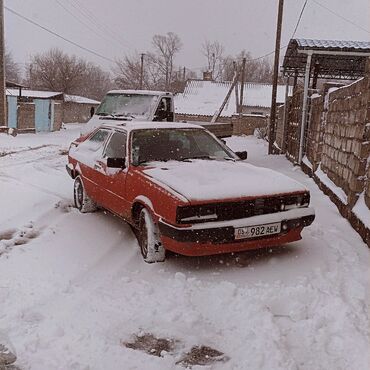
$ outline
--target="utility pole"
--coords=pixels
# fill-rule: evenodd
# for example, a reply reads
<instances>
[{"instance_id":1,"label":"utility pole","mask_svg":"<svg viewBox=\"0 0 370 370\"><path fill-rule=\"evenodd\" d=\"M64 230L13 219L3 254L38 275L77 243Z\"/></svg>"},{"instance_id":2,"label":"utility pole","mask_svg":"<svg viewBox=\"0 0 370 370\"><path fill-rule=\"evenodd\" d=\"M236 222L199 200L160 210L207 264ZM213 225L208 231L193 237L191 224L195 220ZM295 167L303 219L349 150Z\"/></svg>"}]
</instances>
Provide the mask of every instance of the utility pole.
<instances>
[{"instance_id":1,"label":"utility pole","mask_svg":"<svg viewBox=\"0 0 370 370\"><path fill-rule=\"evenodd\" d=\"M186 68L184 65L183 70L183 81L185 84L186 76Z\"/></svg>"},{"instance_id":2,"label":"utility pole","mask_svg":"<svg viewBox=\"0 0 370 370\"><path fill-rule=\"evenodd\" d=\"M143 88L143 81L144 65L144 57L145 53L141 53L140 56L141 54L141 59L140 76L140 90L144 89Z\"/></svg>"},{"instance_id":3,"label":"utility pole","mask_svg":"<svg viewBox=\"0 0 370 370\"><path fill-rule=\"evenodd\" d=\"M274 154L273 146L275 138L275 133L276 111L276 102L277 88L279 67L280 49L281 35L283 14L284 0L279 0L278 12L277 27L276 33L275 56L274 62L273 81L272 91L271 108L270 120L269 131L269 141L268 154Z\"/></svg>"},{"instance_id":4,"label":"utility pole","mask_svg":"<svg viewBox=\"0 0 370 370\"><path fill-rule=\"evenodd\" d=\"M239 109L238 113L242 114L243 100L244 96L244 89L245 77L245 73L246 59L247 58L243 57L242 64L241 81L240 99Z\"/></svg>"},{"instance_id":5,"label":"utility pole","mask_svg":"<svg viewBox=\"0 0 370 370\"><path fill-rule=\"evenodd\" d=\"M236 107L236 111L239 112L239 98L238 81L238 77L237 78L237 82L235 86L235 95ZM239 76L238 71L237 62L235 61L233 61L234 76L238 76Z\"/></svg>"},{"instance_id":6,"label":"utility pole","mask_svg":"<svg viewBox=\"0 0 370 370\"><path fill-rule=\"evenodd\" d=\"M4 33L4 7L3 0L0 0L0 126L7 126L7 121L6 98L6 93L5 88L6 90L5 73L5 56Z\"/></svg>"}]
</instances>

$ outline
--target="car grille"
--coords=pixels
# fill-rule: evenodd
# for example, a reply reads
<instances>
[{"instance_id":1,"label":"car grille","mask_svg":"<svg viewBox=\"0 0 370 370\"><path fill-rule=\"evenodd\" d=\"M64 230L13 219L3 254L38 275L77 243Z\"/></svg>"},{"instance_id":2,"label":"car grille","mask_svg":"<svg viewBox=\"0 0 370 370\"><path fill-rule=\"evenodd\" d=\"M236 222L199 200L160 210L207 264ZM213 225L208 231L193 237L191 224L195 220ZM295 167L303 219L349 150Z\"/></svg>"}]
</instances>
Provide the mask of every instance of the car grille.
<instances>
[{"instance_id":1,"label":"car grille","mask_svg":"<svg viewBox=\"0 0 370 370\"><path fill-rule=\"evenodd\" d=\"M224 221L251 217L254 216L275 213L284 210L283 205L287 208L297 206L297 207L309 204L309 193L295 195L267 197L259 198L236 202L224 202L190 206L178 207L177 212L177 221L179 224L183 224L218 221ZM218 216L212 218L212 215Z\"/></svg>"}]
</instances>

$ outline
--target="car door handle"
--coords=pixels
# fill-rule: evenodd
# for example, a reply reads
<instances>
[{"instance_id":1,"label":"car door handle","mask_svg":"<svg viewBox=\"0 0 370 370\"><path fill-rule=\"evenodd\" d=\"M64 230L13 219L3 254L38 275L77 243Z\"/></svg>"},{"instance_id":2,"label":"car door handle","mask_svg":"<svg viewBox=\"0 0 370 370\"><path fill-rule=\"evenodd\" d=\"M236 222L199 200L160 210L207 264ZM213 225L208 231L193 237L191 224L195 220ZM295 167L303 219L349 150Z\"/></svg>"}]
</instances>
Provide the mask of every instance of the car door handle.
<instances>
[{"instance_id":1,"label":"car door handle","mask_svg":"<svg viewBox=\"0 0 370 370\"><path fill-rule=\"evenodd\" d=\"M97 163L94 164L94 169L97 170L102 170L103 168L101 164Z\"/></svg>"}]
</instances>

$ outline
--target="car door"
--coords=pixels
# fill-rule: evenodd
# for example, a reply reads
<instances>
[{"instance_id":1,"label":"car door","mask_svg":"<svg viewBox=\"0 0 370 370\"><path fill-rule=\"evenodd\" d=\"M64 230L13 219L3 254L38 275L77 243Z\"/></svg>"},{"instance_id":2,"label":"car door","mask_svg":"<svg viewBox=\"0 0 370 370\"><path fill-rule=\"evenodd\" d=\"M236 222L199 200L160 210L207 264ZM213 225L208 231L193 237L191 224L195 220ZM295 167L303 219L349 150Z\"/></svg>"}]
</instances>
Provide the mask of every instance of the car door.
<instances>
[{"instance_id":1,"label":"car door","mask_svg":"<svg viewBox=\"0 0 370 370\"><path fill-rule=\"evenodd\" d=\"M74 152L74 156L78 162L79 169L86 191L93 200L99 204L101 204L103 197L100 184L103 180L102 176L106 176L100 163L101 161L105 145L111 133L111 130L103 128L96 131L93 135L83 142L78 145Z\"/></svg>"},{"instance_id":2,"label":"car door","mask_svg":"<svg viewBox=\"0 0 370 370\"><path fill-rule=\"evenodd\" d=\"M129 217L130 211L130 206L127 200L126 193L126 186L127 168L111 168L107 167L107 158L127 158L127 132L123 131L115 131L109 139L104 151L103 156L102 166L104 166L105 178L104 189L105 187L105 207L115 213L125 218ZM128 163L127 159L125 163Z\"/></svg>"}]
</instances>

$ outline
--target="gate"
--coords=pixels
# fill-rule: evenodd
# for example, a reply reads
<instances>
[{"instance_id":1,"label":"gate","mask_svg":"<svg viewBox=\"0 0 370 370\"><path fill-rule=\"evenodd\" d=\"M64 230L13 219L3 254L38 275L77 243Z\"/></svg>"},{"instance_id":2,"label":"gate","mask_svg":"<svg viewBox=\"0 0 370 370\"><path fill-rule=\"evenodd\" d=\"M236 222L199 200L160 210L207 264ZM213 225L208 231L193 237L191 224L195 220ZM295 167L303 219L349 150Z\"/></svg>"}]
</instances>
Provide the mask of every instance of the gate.
<instances>
[{"instance_id":1,"label":"gate","mask_svg":"<svg viewBox=\"0 0 370 370\"><path fill-rule=\"evenodd\" d=\"M36 132L40 132L51 131L51 119L50 100L46 99L36 99L34 100L35 106L35 130Z\"/></svg>"},{"instance_id":2,"label":"gate","mask_svg":"<svg viewBox=\"0 0 370 370\"><path fill-rule=\"evenodd\" d=\"M17 128L17 97L15 96L9 96L7 97L8 107L8 120L7 120L9 129L10 128Z\"/></svg>"}]
</instances>

